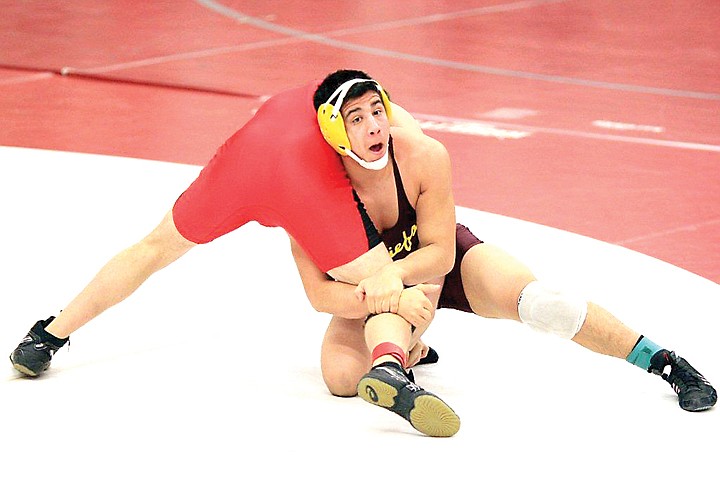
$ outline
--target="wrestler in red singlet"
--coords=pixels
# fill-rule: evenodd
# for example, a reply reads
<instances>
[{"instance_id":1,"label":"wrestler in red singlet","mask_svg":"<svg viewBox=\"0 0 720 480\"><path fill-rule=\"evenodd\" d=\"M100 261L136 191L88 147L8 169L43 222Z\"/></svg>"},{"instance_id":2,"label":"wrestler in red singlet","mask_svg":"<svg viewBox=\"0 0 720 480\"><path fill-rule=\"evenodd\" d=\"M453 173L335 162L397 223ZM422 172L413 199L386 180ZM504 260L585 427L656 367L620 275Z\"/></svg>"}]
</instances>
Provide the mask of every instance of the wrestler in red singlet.
<instances>
[{"instance_id":1,"label":"wrestler in red singlet","mask_svg":"<svg viewBox=\"0 0 720 480\"><path fill-rule=\"evenodd\" d=\"M256 221L263 225L282 227L296 240L319 268L326 271L350 262L379 243L379 237L360 203L356 202L352 188L339 156L324 139L319 128L312 98L318 84L313 84L281 93L269 99L249 122L227 140L192 184L178 199L173 208L173 218L178 231L187 239L195 243L207 243L251 221Z\"/></svg>"}]
</instances>

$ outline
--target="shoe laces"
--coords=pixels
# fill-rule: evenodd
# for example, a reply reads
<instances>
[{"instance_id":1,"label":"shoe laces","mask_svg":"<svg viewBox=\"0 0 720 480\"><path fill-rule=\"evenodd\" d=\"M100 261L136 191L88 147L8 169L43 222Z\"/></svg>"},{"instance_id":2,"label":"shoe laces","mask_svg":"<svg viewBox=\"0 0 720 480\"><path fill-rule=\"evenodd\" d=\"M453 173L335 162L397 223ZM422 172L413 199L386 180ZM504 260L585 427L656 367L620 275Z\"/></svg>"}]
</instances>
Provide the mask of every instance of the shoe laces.
<instances>
[{"instance_id":1,"label":"shoe laces","mask_svg":"<svg viewBox=\"0 0 720 480\"><path fill-rule=\"evenodd\" d=\"M28 335L22 340L21 345L28 345L32 344L36 350L41 351L46 351L51 357L59 350L63 347L67 345L69 352L70 346L70 338L68 337L66 342L60 346L54 345L53 343L44 341L39 338L35 338L30 335Z\"/></svg>"},{"instance_id":2,"label":"shoe laces","mask_svg":"<svg viewBox=\"0 0 720 480\"><path fill-rule=\"evenodd\" d=\"M680 357L671 354L671 370L670 374L663 373L662 377L671 384L676 393L693 389L697 390L701 390L703 386L710 386L709 382L696 370L686 361Z\"/></svg>"}]
</instances>

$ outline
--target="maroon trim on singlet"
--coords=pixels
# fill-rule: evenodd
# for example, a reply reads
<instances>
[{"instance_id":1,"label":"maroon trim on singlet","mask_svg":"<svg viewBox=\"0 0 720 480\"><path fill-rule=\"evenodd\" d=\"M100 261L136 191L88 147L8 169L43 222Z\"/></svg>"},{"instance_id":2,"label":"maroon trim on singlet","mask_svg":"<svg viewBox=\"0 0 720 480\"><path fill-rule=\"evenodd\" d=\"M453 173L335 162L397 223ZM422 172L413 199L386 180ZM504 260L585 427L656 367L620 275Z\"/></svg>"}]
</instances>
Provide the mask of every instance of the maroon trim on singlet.
<instances>
[{"instance_id":1,"label":"maroon trim on singlet","mask_svg":"<svg viewBox=\"0 0 720 480\"><path fill-rule=\"evenodd\" d=\"M368 250L369 250L380 244L382 240L379 233L371 219L363 203L354 189L353 189L352 193L359 213L362 220L368 242Z\"/></svg>"},{"instance_id":2,"label":"maroon trim on singlet","mask_svg":"<svg viewBox=\"0 0 720 480\"><path fill-rule=\"evenodd\" d=\"M404 258L410 253L419 248L419 239L417 233L417 219L416 210L410 202L405 191L402 179L395 157L392 138L389 143L389 153L393 168L395 182L398 201L398 219L394 226L386 230L381 233L381 239L387 247L390 254L394 261Z\"/></svg>"}]
</instances>

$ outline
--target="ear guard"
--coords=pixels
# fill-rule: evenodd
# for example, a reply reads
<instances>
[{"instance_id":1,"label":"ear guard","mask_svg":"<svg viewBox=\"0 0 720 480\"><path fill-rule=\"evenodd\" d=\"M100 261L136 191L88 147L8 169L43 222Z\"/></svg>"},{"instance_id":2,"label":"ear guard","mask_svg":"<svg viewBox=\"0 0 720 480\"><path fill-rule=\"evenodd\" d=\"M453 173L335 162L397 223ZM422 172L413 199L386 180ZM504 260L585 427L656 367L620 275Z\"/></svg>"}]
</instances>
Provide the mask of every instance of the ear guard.
<instances>
[{"instance_id":1,"label":"ear guard","mask_svg":"<svg viewBox=\"0 0 720 480\"><path fill-rule=\"evenodd\" d=\"M324 138L340 155L349 155L351 151L351 147L340 111L345 97L354 84L366 82L370 82L375 84L379 92L388 118L391 119L391 103L387 95L383 89L375 80L369 79L354 79L346 82L339 86L326 102L319 106L317 115L320 128Z\"/></svg>"}]
</instances>

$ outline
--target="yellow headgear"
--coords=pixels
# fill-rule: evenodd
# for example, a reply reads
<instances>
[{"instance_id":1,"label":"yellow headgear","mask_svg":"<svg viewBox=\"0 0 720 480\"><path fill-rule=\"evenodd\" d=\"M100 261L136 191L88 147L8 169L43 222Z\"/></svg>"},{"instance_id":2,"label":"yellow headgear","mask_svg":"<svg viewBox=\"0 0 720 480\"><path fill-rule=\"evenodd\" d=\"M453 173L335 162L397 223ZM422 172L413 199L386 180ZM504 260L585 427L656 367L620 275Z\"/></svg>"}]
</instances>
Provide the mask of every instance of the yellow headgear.
<instances>
[{"instance_id":1,"label":"yellow headgear","mask_svg":"<svg viewBox=\"0 0 720 480\"><path fill-rule=\"evenodd\" d=\"M351 147L340 111L346 95L353 85L364 82L370 82L376 85L381 97L388 119L391 119L391 103L386 93L376 80L368 79L353 79L346 82L339 86L326 102L321 105L318 109L317 115L320 128L324 138L336 151L342 155L349 155ZM333 105L332 102L337 97Z\"/></svg>"}]
</instances>

